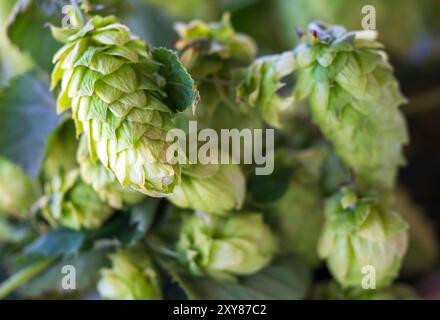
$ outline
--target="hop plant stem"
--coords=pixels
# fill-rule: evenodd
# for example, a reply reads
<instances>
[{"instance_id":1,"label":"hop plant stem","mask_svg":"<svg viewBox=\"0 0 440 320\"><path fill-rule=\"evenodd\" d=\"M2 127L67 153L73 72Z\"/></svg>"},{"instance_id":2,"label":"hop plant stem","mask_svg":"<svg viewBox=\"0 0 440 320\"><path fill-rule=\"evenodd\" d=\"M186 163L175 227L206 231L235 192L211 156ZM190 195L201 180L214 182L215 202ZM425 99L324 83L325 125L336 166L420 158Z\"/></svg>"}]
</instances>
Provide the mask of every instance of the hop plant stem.
<instances>
[{"instance_id":1,"label":"hop plant stem","mask_svg":"<svg viewBox=\"0 0 440 320\"><path fill-rule=\"evenodd\" d=\"M35 263L21 270L4 281L0 286L0 299L2 299L9 295L12 292L26 283L30 281L50 266L56 259L52 257L46 258Z\"/></svg>"}]
</instances>

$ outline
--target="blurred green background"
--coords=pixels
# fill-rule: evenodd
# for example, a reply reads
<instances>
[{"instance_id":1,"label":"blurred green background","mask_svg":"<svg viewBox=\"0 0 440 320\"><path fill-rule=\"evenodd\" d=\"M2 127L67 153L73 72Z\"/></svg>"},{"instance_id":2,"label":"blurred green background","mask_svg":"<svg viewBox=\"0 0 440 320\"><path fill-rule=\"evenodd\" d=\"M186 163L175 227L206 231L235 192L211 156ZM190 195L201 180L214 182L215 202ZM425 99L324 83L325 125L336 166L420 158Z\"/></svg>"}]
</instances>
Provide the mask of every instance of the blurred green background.
<instances>
[{"instance_id":1,"label":"blurred green background","mask_svg":"<svg viewBox=\"0 0 440 320\"><path fill-rule=\"evenodd\" d=\"M254 38L259 48L259 55L276 53L293 48L298 39L297 31L304 30L309 22L315 20L344 25L347 29L361 29L363 5L373 5L376 9L376 21L380 41L384 43L401 85L403 92L410 102L402 108L408 119L411 143L406 149L408 164L401 172L400 181L410 192L414 201L424 210L439 235L440 214L440 1L435 0L117 0L88 0L89 10L101 14L117 14L134 32L154 46L172 47L177 35L172 27L175 22L195 19L218 20L224 11L230 11L235 30L248 34ZM61 8L70 2L65 0L0 0L0 154L18 163L29 173L35 176L41 159L45 139L55 126L58 120L53 107L55 103L48 86L52 55L61 46L51 36L47 23L51 22L58 25L62 19ZM440 299L440 266L415 280L422 297Z\"/></svg>"}]
</instances>

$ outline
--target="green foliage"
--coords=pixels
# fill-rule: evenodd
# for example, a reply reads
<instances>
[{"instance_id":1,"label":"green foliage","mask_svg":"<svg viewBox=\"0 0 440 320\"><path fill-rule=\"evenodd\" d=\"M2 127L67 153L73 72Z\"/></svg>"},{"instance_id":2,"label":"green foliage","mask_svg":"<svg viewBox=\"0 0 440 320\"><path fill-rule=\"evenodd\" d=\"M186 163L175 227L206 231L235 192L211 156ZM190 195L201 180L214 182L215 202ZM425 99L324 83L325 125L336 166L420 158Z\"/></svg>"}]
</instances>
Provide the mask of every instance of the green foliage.
<instances>
[{"instance_id":1,"label":"green foliage","mask_svg":"<svg viewBox=\"0 0 440 320\"><path fill-rule=\"evenodd\" d=\"M24 168L26 172L32 176L36 176L43 156L43 147L47 138L49 133L53 130L57 123L58 119L55 113L55 101L50 93L46 84L36 73L27 73L12 80L8 88L3 89L0 95L0 154L19 164Z\"/></svg>"},{"instance_id":2,"label":"green foliage","mask_svg":"<svg viewBox=\"0 0 440 320\"><path fill-rule=\"evenodd\" d=\"M47 31L46 23L60 21L62 17L61 12L62 7L70 2L66 0L18 0L10 17L7 28L7 33L11 42L21 50L30 54L35 63L44 70L50 70L51 66L51 58L55 52L60 46L50 35Z\"/></svg>"},{"instance_id":3,"label":"green foliage","mask_svg":"<svg viewBox=\"0 0 440 320\"><path fill-rule=\"evenodd\" d=\"M434 230L406 195L396 189L396 175L404 160L402 149L408 140L406 125L399 107L405 101L384 48L374 31L351 32L340 26L309 22L321 17L353 29L352 15L340 15L341 9L358 8L359 1L269 1L247 0L233 1L79 0L60 10L67 0L18 0L0 40L0 79L4 85L0 92L0 269L13 274L0 285L0 299L15 290L19 297L44 298L92 298L97 290L103 299L159 299L170 296L168 283L173 280L189 299L412 299L417 297L409 287L400 285L399 272L414 277L433 268L439 259ZM254 175L256 164L172 163L165 157L172 142L166 139L170 130L180 128L189 133L189 120L197 120L198 129L209 128L218 133L223 129L275 129L275 167L271 175ZM408 34L398 38L381 16L389 11L389 4L378 3L381 39L401 60L417 38L424 6L408 20ZM66 264L75 267L77 291L72 292L61 289ZM362 290L366 265L374 268L376 290ZM4 26L12 5L9 0L0 5L0 26ZM298 43L292 51L293 24L298 25ZM174 16L190 22L174 23L176 35L171 30ZM405 14L415 8L402 0ZM252 38L245 31L259 39L260 51ZM197 152L207 152L206 145L199 145ZM51 86L45 83L51 68ZM34 72L19 74L33 66ZM223 155L220 148L209 152ZM200 18L218 19L207 23Z\"/></svg>"},{"instance_id":4,"label":"green foliage","mask_svg":"<svg viewBox=\"0 0 440 320\"><path fill-rule=\"evenodd\" d=\"M237 282L216 282L213 280L192 276L179 271L175 266L168 268L173 277L184 290L190 299L227 300L263 300L267 299L292 300L301 299L305 298L310 285L311 275L310 270L297 258L290 256L284 256L277 259L269 266L254 275L240 278Z\"/></svg>"}]
</instances>

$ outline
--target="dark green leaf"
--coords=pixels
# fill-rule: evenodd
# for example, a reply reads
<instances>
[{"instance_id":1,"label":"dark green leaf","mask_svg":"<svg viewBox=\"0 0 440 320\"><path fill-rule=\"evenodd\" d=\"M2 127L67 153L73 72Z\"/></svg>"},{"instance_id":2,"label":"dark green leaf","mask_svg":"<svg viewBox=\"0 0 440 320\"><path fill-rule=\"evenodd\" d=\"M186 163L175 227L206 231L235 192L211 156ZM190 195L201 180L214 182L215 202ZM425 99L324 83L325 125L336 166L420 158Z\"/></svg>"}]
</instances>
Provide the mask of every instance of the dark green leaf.
<instances>
[{"instance_id":1,"label":"dark green leaf","mask_svg":"<svg viewBox=\"0 0 440 320\"><path fill-rule=\"evenodd\" d=\"M47 136L55 127L58 121L58 118L55 112L55 102L46 83L37 77L36 73L27 73L16 78L11 82L10 87L3 90L0 95L0 154L21 165L25 171L32 176L36 176L43 156L43 150Z\"/></svg>"},{"instance_id":2,"label":"dark green leaf","mask_svg":"<svg viewBox=\"0 0 440 320\"><path fill-rule=\"evenodd\" d=\"M46 24L50 22L56 25L60 25L62 17L61 10L63 6L70 3L70 1L64 0L19 0L11 14L7 28L7 34L12 43L19 47L23 51L28 52L36 63L44 70L48 71L52 69L52 57L61 44L54 40L49 29Z\"/></svg>"},{"instance_id":3,"label":"dark green leaf","mask_svg":"<svg viewBox=\"0 0 440 320\"><path fill-rule=\"evenodd\" d=\"M241 278L237 283L231 282L217 282L206 278L191 276L180 272L171 265L168 265L168 270L172 276L179 284L186 293L190 299L227 300L267 300L274 299L293 300L305 298L311 282L311 275L310 271L303 262L298 259L291 256L277 258L271 265L254 275Z\"/></svg>"},{"instance_id":4,"label":"dark green leaf","mask_svg":"<svg viewBox=\"0 0 440 320\"><path fill-rule=\"evenodd\" d=\"M148 198L141 203L131 208L130 212L130 216L131 224L136 226L137 233L134 237L134 241L139 239L146 235L150 229L154 220L156 212L157 207L160 201L157 199Z\"/></svg>"},{"instance_id":5,"label":"dark green leaf","mask_svg":"<svg viewBox=\"0 0 440 320\"><path fill-rule=\"evenodd\" d=\"M67 294L94 288L99 278L100 269L106 266L108 262L106 258L107 250L101 249L82 253L78 255L64 260L54 265L20 289L20 293L25 296L32 297L40 297L46 294ZM64 290L61 286L63 277L67 274L62 272L62 268L67 265L71 265L75 268L76 288L75 290Z\"/></svg>"},{"instance_id":6,"label":"dark green leaf","mask_svg":"<svg viewBox=\"0 0 440 320\"><path fill-rule=\"evenodd\" d=\"M42 236L25 248L25 252L29 254L37 254L45 256L49 256L54 257L62 255L69 255L77 253L80 249L84 242L85 238L85 233L64 228L60 228L51 230L46 234Z\"/></svg>"},{"instance_id":7,"label":"dark green leaf","mask_svg":"<svg viewBox=\"0 0 440 320\"><path fill-rule=\"evenodd\" d=\"M251 194L253 200L261 204L266 204L274 202L278 199L284 194L288 187L292 174L292 170L288 167L275 163L275 168L274 172L270 175L254 175L249 179L248 186L249 193Z\"/></svg>"},{"instance_id":8,"label":"dark green leaf","mask_svg":"<svg viewBox=\"0 0 440 320\"><path fill-rule=\"evenodd\" d=\"M174 112L184 111L186 109L194 103L197 95L195 88L194 81L183 66L175 52L165 48L158 48L153 51L153 58L162 64L159 72L166 80L165 92L168 94L165 101L169 108Z\"/></svg>"}]
</instances>

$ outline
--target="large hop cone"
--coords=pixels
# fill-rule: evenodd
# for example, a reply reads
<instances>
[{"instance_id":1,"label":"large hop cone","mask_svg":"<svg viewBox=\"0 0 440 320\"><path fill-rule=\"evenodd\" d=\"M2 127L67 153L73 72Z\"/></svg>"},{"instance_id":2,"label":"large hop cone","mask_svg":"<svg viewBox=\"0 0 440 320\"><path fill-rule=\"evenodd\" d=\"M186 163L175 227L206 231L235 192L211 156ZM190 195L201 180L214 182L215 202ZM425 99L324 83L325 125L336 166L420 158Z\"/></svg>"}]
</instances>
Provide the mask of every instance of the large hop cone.
<instances>
[{"instance_id":1,"label":"large hop cone","mask_svg":"<svg viewBox=\"0 0 440 320\"><path fill-rule=\"evenodd\" d=\"M71 108L72 117L75 121L78 135L83 132L87 135L90 153L92 160L99 158L103 165L112 171L122 185L127 185L143 193L155 196L170 193L180 178L180 166L167 164L165 155L168 144L165 140L166 132L172 126L170 109L164 103L163 79L158 74L160 64L154 60L145 43L132 35L127 27L119 23L113 16L105 17L95 16L85 23L78 17L73 16L70 20L72 24L69 28L52 28L53 36L66 44L55 55L53 61L55 65L52 75L52 90L61 80L61 87L57 102L59 112Z\"/></svg>"},{"instance_id":2,"label":"large hop cone","mask_svg":"<svg viewBox=\"0 0 440 320\"><path fill-rule=\"evenodd\" d=\"M361 186L368 187L389 188L393 186L398 166L403 164L402 145L408 141L405 122L398 108L405 100L401 94L386 55L381 49L381 44L375 41L375 31L348 32L340 26L327 27L317 24L311 24L307 33L303 34L301 43L295 51L296 62L300 72L294 95L298 99L309 97L310 101L312 117L324 134L333 144L338 154L347 165L354 170L357 180Z\"/></svg>"}]
</instances>

